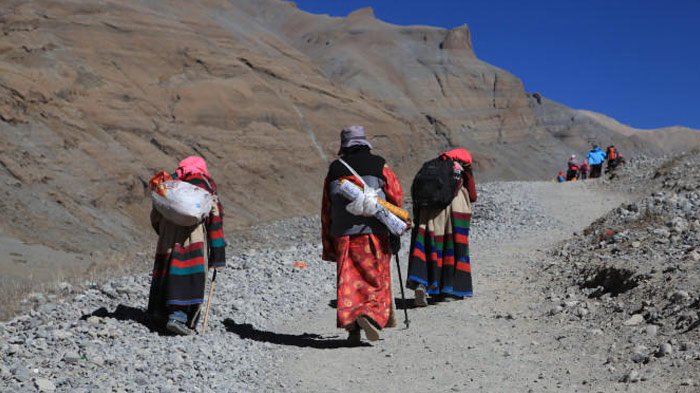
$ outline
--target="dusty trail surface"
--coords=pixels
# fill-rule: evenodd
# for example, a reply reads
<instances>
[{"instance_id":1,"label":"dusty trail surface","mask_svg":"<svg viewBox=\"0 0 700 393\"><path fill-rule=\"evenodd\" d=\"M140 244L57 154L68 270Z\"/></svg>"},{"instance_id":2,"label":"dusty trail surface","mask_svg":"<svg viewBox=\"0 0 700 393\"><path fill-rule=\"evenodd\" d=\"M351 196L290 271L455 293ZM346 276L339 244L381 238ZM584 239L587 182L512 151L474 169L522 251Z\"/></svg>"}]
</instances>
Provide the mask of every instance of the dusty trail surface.
<instances>
[{"instance_id":1,"label":"dusty trail surface","mask_svg":"<svg viewBox=\"0 0 700 393\"><path fill-rule=\"evenodd\" d=\"M150 324L144 312L148 298L150 259L144 258L142 275L121 277L108 282L88 284L86 291L63 283L64 296L34 294L25 301L32 311L0 325L0 392L52 391L73 392L325 392L333 391L520 392L694 391L700 355L691 343L670 341L675 352L665 356L630 357L641 334L647 345L664 343L663 332L672 331L672 324L659 327L659 338L648 335L649 325L629 326L613 321L615 327L591 318L618 301L614 298L598 303L581 295L573 273L561 273L562 278L550 275L571 263L551 250L565 251L561 245L577 231L576 239L585 239L582 229L611 209L636 198L634 193L612 193L606 181L560 184L544 182L503 182L482 184L472 224L471 251L474 273L475 297L461 301L437 303L426 308L410 309L411 329L402 330L402 309L397 312L399 327L383 331L381 341L359 347L348 346L344 332L335 328L335 264L320 261L319 217L293 218L242 233L229 232L228 267L218 277L209 328L205 335L173 338ZM621 304L616 317L623 322L638 306ZM408 237L400 254L404 275L406 271ZM695 293L690 285L684 298L692 311ZM396 273L393 294L400 298ZM648 181L643 179L639 190L648 191ZM306 261L306 268L295 268L296 261ZM693 331L678 340L693 340Z\"/></svg>"},{"instance_id":2,"label":"dusty trail surface","mask_svg":"<svg viewBox=\"0 0 700 393\"><path fill-rule=\"evenodd\" d=\"M375 391L394 392L417 391L522 391L560 388L564 391L586 390L604 366L605 354L574 352L558 341L569 333L559 328L554 332L547 320L538 315L539 296L531 282L537 279L538 271L545 267L545 249L581 230L595 219L625 200L624 196L601 191L592 183L559 184L540 182L536 183L501 183L498 191L508 195L485 195L485 199L512 199L500 205L506 213L515 202L515 213L522 211L525 222L506 223L505 228L490 228L504 224L486 222L483 233L478 217L473 222L471 247L475 285L475 297L462 301L435 303L429 307L408 310L411 323L409 330L389 329L384 331L384 340L370 347L321 350L313 348L281 347L283 362L278 364L282 378L300 391L316 392L337 391ZM277 331L291 334L325 327L331 333L335 316L334 309L326 307L295 321L276 326ZM405 266L407 246L400 255ZM399 293L398 282L394 282L395 294ZM399 309L399 323L404 319ZM410 290L406 297L413 298Z\"/></svg>"}]
</instances>

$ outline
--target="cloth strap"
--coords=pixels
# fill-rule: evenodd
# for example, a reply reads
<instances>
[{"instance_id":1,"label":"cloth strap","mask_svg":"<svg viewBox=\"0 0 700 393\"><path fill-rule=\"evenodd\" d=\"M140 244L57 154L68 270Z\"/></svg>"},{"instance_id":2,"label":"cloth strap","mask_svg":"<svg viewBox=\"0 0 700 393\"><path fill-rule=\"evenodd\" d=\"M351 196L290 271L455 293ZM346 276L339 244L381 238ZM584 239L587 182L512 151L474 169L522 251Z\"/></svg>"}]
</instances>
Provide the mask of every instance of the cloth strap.
<instances>
[{"instance_id":1,"label":"cloth strap","mask_svg":"<svg viewBox=\"0 0 700 393\"><path fill-rule=\"evenodd\" d=\"M356 177L357 177L359 181L363 184L364 187L367 187L367 185L361 176L345 161L341 158L337 159Z\"/></svg>"}]
</instances>

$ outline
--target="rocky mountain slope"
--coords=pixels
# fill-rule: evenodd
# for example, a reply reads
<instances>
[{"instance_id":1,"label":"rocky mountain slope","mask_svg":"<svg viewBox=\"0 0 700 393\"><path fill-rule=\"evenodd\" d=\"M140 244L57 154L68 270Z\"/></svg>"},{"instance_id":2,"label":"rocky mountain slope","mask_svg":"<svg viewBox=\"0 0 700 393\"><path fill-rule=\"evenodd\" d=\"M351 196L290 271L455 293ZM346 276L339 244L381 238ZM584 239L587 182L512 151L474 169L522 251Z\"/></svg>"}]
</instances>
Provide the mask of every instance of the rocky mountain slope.
<instances>
[{"instance_id":1,"label":"rocky mountain slope","mask_svg":"<svg viewBox=\"0 0 700 393\"><path fill-rule=\"evenodd\" d=\"M378 150L394 165L405 186L420 163L445 147L459 145L474 151L479 179L547 178L569 153L582 150L590 139L619 145L625 152L661 154L679 146L677 137L642 141L540 97L526 94L518 78L478 59L472 49L471 35L466 25L450 30L418 26L394 26L375 19L370 9L360 10L343 19L307 14L280 0L135 1L101 1L69 0L56 2L11 0L4 3L0 17L0 204L4 217L0 224L0 266L5 294L61 276L96 275L127 265L147 237L146 217L151 204L145 196L145 183L155 170L173 168L179 158L193 153L206 157L223 194L229 225L235 227L317 211L325 167L336 151L339 128L350 123L364 124ZM693 131L682 131L690 144L698 141Z\"/></svg>"},{"instance_id":2,"label":"rocky mountain slope","mask_svg":"<svg viewBox=\"0 0 700 393\"><path fill-rule=\"evenodd\" d=\"M640 193L643 197L620 206L595 222L581 233L551 252L555 260L547 269L552 285L547 298L552 302L549 314L554 325L566 320L576 320L596 334L605 334L613 338L608 344L606 365L612 371L626 370L619 376L622 382L632 383L668 376L673 368L695 370L677 381L686 387L698 382L693 380L700 370L700 356L697 345L700 335L700 237L700 155L697 151L668 161L655 170L653 165L627 167L618 177L615 186L625 184L630 193Z\"/></svg>"}]
</instances>

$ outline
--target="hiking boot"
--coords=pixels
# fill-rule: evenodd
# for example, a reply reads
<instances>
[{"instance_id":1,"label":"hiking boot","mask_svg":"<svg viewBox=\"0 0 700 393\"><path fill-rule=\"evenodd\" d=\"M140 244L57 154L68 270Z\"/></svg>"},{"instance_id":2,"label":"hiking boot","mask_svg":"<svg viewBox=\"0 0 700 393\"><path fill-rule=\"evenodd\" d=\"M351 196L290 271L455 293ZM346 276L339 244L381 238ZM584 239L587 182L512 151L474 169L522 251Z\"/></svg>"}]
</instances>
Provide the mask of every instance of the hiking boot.
<instances>
[{"instance_id":1,"label":"hiking boot","mask_svg":"<svg viewBox=\"0 0 700 393\"><path fill-rule=\"evenodd\" d=\"M364 330L367 340L372 341L379 341L379 333L377 329L370 321L366 316L361 316L357 318L357 323L362 330Z\"/></svg>"},{"instance_id":2,"label":"hiking boot","mask_svg":"<svg viewBox=\"0 0 700 393\"><path fill-rule=\"evenodd\" d=\"M422 285L418 285L414 292L414 302L416 307L424 307L428 306L427 296L425 287Z\"/></svg>"},{"instance_id":3,"label":"hiking boot","mask_svg":"<svg viewBox=\"0 0 700 393\"><path fill-rule=\"evenodd\" d=\"M187 327L186 323L174 319L170 319L166 325L166 329L171 332L175 334L184 336L193 334L194 332L193 330Z\"/></svg>"},{"instance_id":4,"label":"hiking boot","mask_svg":"<svg viewBox=\"0 0 700 393\"><path fill-rule=\"evenodd\" d=\"M347 340L349 344L354 345L360 345L361 343L361 333L359 328L355 328L354 330L350 330L349 333Z\"/></svg>"}]
</instances>

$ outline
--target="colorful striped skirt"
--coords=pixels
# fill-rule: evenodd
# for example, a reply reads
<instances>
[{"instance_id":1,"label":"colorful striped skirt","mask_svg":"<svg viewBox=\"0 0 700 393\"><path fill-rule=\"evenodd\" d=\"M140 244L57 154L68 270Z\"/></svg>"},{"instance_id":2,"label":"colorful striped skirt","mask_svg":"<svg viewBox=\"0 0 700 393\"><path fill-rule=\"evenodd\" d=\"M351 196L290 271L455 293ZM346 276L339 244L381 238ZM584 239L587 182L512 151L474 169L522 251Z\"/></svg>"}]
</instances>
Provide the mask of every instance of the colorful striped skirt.
<instances>
[{"instance_id":1,"label":"colorful striped skirt","mask_svg":"<svg viewBox=\"0 0 700 393\"><path fill-rule=\"evenodd\" d=\"M207 270L205 232L203 224L192 227L180 227L164 219L159 222L159 236L152 275L148 307L149 314L160 316L166 316L174 308L189 310L190 315L195 315L204 300Z\"/></svg>"},{"instance_id":2,"label":"colorful striped skirt","mask_svg":"<svg viewBox=\"0 0 700 393\"><path fill-rule=\"evenodd\" d=\"M407 282L407 287L414 290L421 284L425 286L428 294L433 295L443 294L458 297L465 297L472 296L472 282L469 252L469 233L472 209L466 189L462 188L449 206L443 209L422 209L418 213L412 235Z\"/></svg>"}]
</instances>

